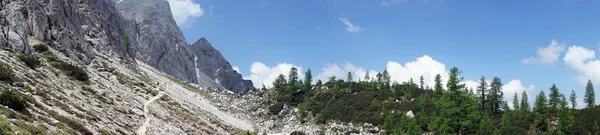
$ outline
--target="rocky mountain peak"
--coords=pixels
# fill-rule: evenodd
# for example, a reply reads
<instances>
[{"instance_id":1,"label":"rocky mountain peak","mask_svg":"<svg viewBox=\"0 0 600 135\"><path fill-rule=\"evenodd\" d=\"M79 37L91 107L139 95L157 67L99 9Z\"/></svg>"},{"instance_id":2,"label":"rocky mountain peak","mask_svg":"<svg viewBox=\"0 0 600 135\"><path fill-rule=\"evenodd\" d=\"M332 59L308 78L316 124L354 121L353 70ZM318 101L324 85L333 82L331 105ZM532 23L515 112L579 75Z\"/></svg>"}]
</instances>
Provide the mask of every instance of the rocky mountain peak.
<instances>
[{"instance_id":1,"label":"rocky mountain peak","mask_svg":"<svg viewBox=\"0 0 600 135\"><path fill-rule=\"evenodd\" d=\"M197 42L191 45L187 45L184 37L174 19L168 2L164 0L124 0L116 3L117 8L122 15L127 21L128 26L125 30L134 42L133 49L138 53L134 53L136 58L176 78L186 81L199 84L204 87L223 88L230 90L237 93L241 93L253 88L251 81L243 80L241 75L233 70L228 61L223 57L221 53L210 44L207 39L203 37L197 40Z\"/></svg>"}]
</instances>

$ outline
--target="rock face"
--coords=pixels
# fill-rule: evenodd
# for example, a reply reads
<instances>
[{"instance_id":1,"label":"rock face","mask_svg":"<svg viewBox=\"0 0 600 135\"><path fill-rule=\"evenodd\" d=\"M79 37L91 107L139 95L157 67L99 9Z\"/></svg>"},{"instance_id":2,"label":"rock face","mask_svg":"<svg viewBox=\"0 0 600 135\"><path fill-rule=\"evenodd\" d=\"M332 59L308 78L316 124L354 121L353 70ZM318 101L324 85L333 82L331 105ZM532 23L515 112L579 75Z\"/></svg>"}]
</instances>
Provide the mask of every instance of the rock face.
<instances>
[{"instance_id":1,"label":"rock face","mask_svg":"<svg viewBox=\"0 0 600 135\"><path fill-rule=\"evenodd\" d=\"M235 72L225 58L203 38L191 46L187 44L183 35L173 18L169 4L166 0L43 0L2 0L0 4L0 48L9 49L22 54L30 54L32 50L31 37L49 46L80 65L88 65L96 57L94 52L117 54L126 59L136 58L176 78L193 83L197 83L204 87L221 88L227 89L237 93L242 93L253 88L252 83L243 79L239 73ZM125 45L125 38L127 36L131 45L128 49Z\"/></svg>"},{"instance_id":2,"label":"rock face","mask_svg":"<svg viewBox=\"0 0 600 135\"><path fill-rule=\"evenodd\" d=\"M35 38L55 49L71 59L82 64L89 64L95 57L92 49L105 53L112 52L121 54L125 49L123 43L122 20L114 6L111 0L47 0L43 1L35 0L2 0L0 4L0 47L9 48L16 52L27 54L33 52L29 43L29 38Z\"/></svg>"},{"instance_id":3,"label":"rock face","mask_svg":"<svg viewBox=\"0 0 600 135\"><path fill-rule=\"evenodd\" d=\"M193 66L192 60L187 50L183 49L186 45L185 39L180 31L171 14L168 2L163 0L124 0L116 3L116 5L122 16L128 21L126 29L132 43L132 50L137 51L134 55L136 58L176 78L190 82L197 82L196 75Z\"/></svg>"},{"instance_id":4,"label":"rock face","mask_svg":"<svg viewBox=\"0 0 600 135\"><path fill-rule=\"evenodd\" d=\"M176 78L186 81L199 84L204 87L219 88L227 89L237 93L243 93L253 88L252 82L248 80L243 80L241 74L237 73L227 61L206 39L202 38L192 45L187 45L183 35L172 16L171 10L168 2L164 0L123 0L116 2L117 9L127 21L125 30L131 38L133 50L135 50L135 57L140 60Z\"/></svg>"},{"instance_id":5,"label":"rock face","mask_svg":"<svg viewBox=\"0 0 600 135\"><path fill-rule=\"evenodd\" d=\"M201 38L195 43L190 46L190 50L192 55L194 55L196 68L202 73L203 73L212 80L224 87L224 88L232 91L238 93L247 92L247 90L254 88L252 82L248 80L243 80L241 74L234 70L228 61L223 57L219 51L212 47L212 46L205 38Z\"/></svg>"}]
</instances>

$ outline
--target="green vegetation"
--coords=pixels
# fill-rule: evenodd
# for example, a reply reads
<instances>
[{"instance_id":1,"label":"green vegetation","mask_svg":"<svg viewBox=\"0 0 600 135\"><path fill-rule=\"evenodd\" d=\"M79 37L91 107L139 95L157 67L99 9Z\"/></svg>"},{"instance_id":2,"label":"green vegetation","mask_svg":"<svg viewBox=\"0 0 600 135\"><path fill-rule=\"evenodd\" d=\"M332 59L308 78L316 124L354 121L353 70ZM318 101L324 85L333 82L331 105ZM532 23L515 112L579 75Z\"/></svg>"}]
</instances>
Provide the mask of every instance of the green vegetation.
<instances>
[{"instance_id":1,"label":"green vegetation","mask_svg":"<svg viewBox=\"0 0 600 135\"><path fill-rule=\"evenodd\" d=\"M34 50L37 52L42 53L48 51L49 49L46 45L42 44L37 44L33 46Z\"/></svg>"},{"instance_id":2,"label":"green vegetation","mask_svg":"<svg viewBox=\"0 0 600 135\"><path fill-rule=\"evenodd\" d=\"M128 36L125 36L124 40L125 54L126 52L125 56L128 56L130 53L130 45L131 47L130 43L129 38Z\"/></svg>"},{"instance_id":3,"label":"green vegetation","mask_svg":"<svg viewBox=\"0 0 600 135\"><path fill-rule=\"evenodd\" d=\"M56 112L52 111L49 112L49 114L59 121L65 124L74 130L75 130L85 135L92 135L93 133L88 129L80 122L65 116L61 115Z\"/></svg>"},{"instance_id":4,"label":"green vegetation","mask_svg":"<svg viewBox=\"0 0 600 135\"><path fill-rule=\"evenodd\" d=\"M86 71L81 68L75 65L62 61L59 57L52 53L47 51L43 53L43 57L46 58L49 63L54 67L62 71L68 76L74 79L85 82L89 80L89 78Z\"/></svg>"},{"instance_id":5,"label":"green vegetation","mask_svg":"<svg viewBox=\"0 0 600 135\"><path fill-rule=\"evenodd\" d=\"M269 113L276 116L285 106L298 107L300 119L320 123L325 123L329 121L335 121L353 123L371 123L383 129L383 134L419 134L428 132L436 134L478 134L482 135L511 134L600 134L600 106L594 106L593 86L590 81L587 88L584 102L591 104L586 108L578 110L568 106L577 106L576 96L573 91L568 100L565 94L560 93L557 85L553 83L548 96L542 90L537 96L532 108L529 103L527 93L510 93L513 98L512 103L513 109L510 108L501 89L503 85L501 78L495 77L487 83L485 77L481 77L477 91L466 87L461 76L462 71L455 67L450 69L448 78L443 78L438 74L435 78L435 83L433 87L423 86L423 79L419 78L419 85L412 80L400 83L391 81L389 73L385 70L371 79L368 72L363 80L355 81L351 78L353 73L348 73L348 77L344 80L332 76L325 84L319 79L312 85L312 77L310 69L305 74L304 80L298 80L297 68L292 68L286 78L282 73L273 83L274 87L267 91L270 99ZM405 114L411 110L416 116L412 119ZM442 86L442 80L447 81L446 86Z\"/></svg>"},{"instance_id":6,"label":"green vegetation","mask_svg":"<svg viewBox=\"0 0 600 135\"><path fill-rule=\"evenodd\" d=\"M294 131L289 134L291 135L305 135L307 134L301 131Z\"/></svg>"},{"instance_id":7,"label":"green vegetation","mask_svg":"<svg viewBox=\"0 0 600 135\"><path fill-rule=\"evenodd\" d=\"M39 59L32 56L29 56L21 55L17 57L19 58L19 60L23 61L26 65L32 69L34 69L40 66L41 65L41 61Z\"/></svg>"},{"instance_id":8,"label":"green vegetation","mask_svg":"<svg viewBox=\"0 0 600 135\"><path fill-rule=\"evenodd\" d=\"M14 80L15 76L11 66L2 62L0 62L0 81L11 82Z\"/></svg>"},{"instance_id":9,"label":"green vegetation","mask_svg":"<svg viewBox=\"0 0 600 135\"><path fill-rule=\"evenodd\" d=\"M4 91L0 92L0 104L7 106L12 109L19 111L23 111L25 110L27 106L26 102L18 93L14 92L11 90L2 90Z\"/></svg>"}]
</instances>

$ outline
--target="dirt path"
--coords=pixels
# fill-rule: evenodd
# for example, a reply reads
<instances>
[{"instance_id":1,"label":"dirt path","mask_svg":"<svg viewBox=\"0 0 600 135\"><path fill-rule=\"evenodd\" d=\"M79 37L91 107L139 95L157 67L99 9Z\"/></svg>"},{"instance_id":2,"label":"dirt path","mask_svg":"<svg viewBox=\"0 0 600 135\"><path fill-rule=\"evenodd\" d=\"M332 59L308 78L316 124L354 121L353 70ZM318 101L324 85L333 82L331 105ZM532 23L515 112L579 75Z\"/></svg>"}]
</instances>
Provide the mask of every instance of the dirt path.
<instances>
[{"instance_id":1,"label":"dirt path","mask_svg":"<svg viewBox=\"0 0 600 135\"><path fill-rule=\"evenodd\" d=\"M195 92L189 90L178 84L173 82L147 65L138 61L141 68L144 71L152 78L157 81L163 82L165 87L166 87L165 92L172 98L180 103L185 104L189 107L194 108L205 110L207 111L226 124L242 130L252 130L254 125L247 121L239 119L231 115L219 110L218 108L214 106L212 102Z\"/></svg>"},{"instance_id":2,"label":"dirt path","mask_svg":"<svg viewBox=\"0 0 600 135\"><path fill-rule=\"evenodd\" d=\"M145 135L147 128L148 124L149 126L150 119L148 113L149 113L148 106L153 102L163 96L164 94L165 93L161 92L156 96L151 98L146 102L145 101L143 109L144 111L144 115L145 121L142 126L140 126L136 132L137 135Z\"/></svg>"}]
</instances>

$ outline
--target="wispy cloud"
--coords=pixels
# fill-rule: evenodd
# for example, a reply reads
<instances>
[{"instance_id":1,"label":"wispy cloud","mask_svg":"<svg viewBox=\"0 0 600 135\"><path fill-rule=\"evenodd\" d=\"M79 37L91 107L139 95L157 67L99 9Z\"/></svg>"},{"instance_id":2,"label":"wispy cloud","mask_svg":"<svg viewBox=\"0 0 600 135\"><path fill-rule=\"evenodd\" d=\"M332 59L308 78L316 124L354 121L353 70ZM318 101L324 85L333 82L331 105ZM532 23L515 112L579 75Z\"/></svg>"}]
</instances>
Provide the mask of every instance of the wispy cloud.
<instances>
[{"instance_id":1,"label":"wispy cloud","mask_svg":"<svg viewBox=\"0 0 600 135\"><path fill-rule=\"evenodd\" d=\"M265 0L265 1L259 4L259 8L263 8L267 5L269 4L269 0Z\"/></svg>"},{"instance_id":2,"label":"wispy cloud","mask_svg":"<svg viewBox=\"0 0 600 135\"><path fill-rule=\"evenodd\" d=\"M209 8L209 12L212 17L213 15L213 11L214 5L211 5Z\"/></svg>"},{"instance_id":3,"label":"wispy cloud","mask_svg":"<svg viewBox=\"0 0 600 135\"><path fill-rule=\"evenodd\" d=\"M408 0L383 0L381 3L382 5L388 7L390 6L399 4ZM425 3L426 0L424 0Z\"/></svg>"},{"instance_id":4,"label":"wispy cloud","mask_svg":"<svg viewBox=\"0 0 600 135\"><path fill-rule=\"evenodd\" d=\"M351 22L345 17L334 17L341 21L348 27L345 29L349 32L353 32L358 33L362 31L363 29L358 25L356 25Z\"/></svg>"}]
</instances>

